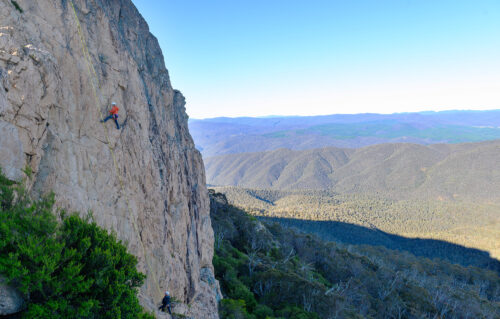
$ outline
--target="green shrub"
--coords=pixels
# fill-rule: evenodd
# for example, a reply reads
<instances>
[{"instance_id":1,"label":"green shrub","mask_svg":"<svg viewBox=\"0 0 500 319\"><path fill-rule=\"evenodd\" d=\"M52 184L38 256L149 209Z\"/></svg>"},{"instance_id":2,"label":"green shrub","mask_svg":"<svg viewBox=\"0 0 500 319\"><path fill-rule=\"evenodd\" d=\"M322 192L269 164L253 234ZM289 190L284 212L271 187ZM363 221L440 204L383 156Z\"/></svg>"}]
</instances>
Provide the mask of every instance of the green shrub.
<instances>
[{"instance_id":1,"label":"green shrub","mask_svg":"<svg viewBox=\"0 0 500 319\"><path fill-rule=\"evenodd\" d=\"M284 308L278 311L277 314L278 316L290 319L319 319L319 317L317 314L304 311L303 309L296 306L290 305L289 305Z\"/></svg>"},{"instance_id":2,"label":"green shrub","mask_svg":"<svg viewBox=\"0 0 500 319\"><path fill-rule=\"evenodd\" d=\"M8 180L0 173L0 274L23 294L26 302L26 309L20 315L25 318L152 318L144 313L138 302L137 289L146 277L136 270L137 259L127 252L124 245L90 220L62 213L60 223L53 213L54 196L50 195L39 200L31 200L20 186Z\"/></svg>"},{"instance_id":3,"label":"green shrub","mask_svg":"<svg viewBox=\"0 0 500 319\"><path fill-rule=\"evenodd\" d=\"M238 281L238 285L235 286L234 289L231 294L233 298L244 300L248 310L251 312L255 307L257 304L256 300L253 294L249 289L249 288L242 283Z\"/></svg>"},{"instance_id":4,"label":"green shrub","mask_svg":"<svg viewBox=\"0 0 500 319\"><path fill-rule=\"evenodd\" d=\"M235 319L251 319L256 318L248 314L246 310L246 306L244 300L224 299L220 302L219 312L220 318Z\"/></svg>"},{"instance_id":5,"label":"green shrub","mask_svg":"<svg viewBox=\"0 0 500 319\"><path fill-rule=\"evenodd\" d=\"M265 305L261 304L258 304L255 308L254 313L257 318L258 319L264 319L272 317L274 315L273 310L269 307Z\"/></svg>"}]
</instances>

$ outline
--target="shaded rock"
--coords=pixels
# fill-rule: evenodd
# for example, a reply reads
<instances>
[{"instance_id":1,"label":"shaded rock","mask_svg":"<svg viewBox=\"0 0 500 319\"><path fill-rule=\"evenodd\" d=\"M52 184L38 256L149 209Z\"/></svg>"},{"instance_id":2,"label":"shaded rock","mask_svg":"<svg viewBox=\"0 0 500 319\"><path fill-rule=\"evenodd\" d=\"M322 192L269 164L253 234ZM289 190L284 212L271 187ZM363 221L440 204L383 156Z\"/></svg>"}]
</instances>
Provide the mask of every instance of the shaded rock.
<instances>
[{"instance_id":1,"label":"shaded rock","mask_svg":"<svg viewBox=\"0 0 500 319\"><path fill-rule=\"evenodd\" d=\"M20 292L16 289L6 284L4 280L0 277L0 314L1 316L14 314L21 311L24 306L24 301Z\"/></svg>"},{"instance_id":2,"label":"shaded rock","mask_svg":"<svg viewBox=\"0 0 500 319\"><path fill-rule=\"evenodd\" d=\"M18 181L22 179L23 175L22 169L24 168L24 162L25 158L23 150L23 146L18 133L18 128L14 125L0 120L0 166L3 172L9 179Z\"/></svg>"},{"instance_id":3,"label":"shaded rock","mask_svg":"<svg viewBox=\"0 0 500 319\"><path fill-rule=\"evenodd\" d=\"M210 268L205 267L201 269L200 275L200 279L208 285L214 292L216 296L216 300L219 301L222 299L222 294L219 287L218 282L215 278L214 271Z\"/></svg>"}]
</instances>

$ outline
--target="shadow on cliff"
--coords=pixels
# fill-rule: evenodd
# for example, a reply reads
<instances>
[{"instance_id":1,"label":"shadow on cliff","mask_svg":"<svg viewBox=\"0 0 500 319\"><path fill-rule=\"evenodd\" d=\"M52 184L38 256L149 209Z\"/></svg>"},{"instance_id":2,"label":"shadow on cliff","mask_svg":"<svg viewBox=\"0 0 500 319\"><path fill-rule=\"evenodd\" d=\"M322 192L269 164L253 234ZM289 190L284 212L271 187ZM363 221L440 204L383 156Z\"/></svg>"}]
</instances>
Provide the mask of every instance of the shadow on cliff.
<instances>
[{"instance_id":1,"label":"shadow on cliff","mask_svg":"<svg viewBox=\"0 0 500 319\"><path fill-rule=\"evenodd\" d=\"M329 241L340 242L344 244L366 245L383 246L389 249L407 251L415 255L432 259L437 258L465 266L474 266L493 270L500 273L500 261L491 257L489 253L478 249L469 248L441 240L414 238L409 238L384 232L380 230L347 223L332 221L315 221L287 218L265 217L258 217L260 221L269 222L277 222L286 227L293 227L300 231L317 235L323 239Z\"/></svg>"}]
</instances>

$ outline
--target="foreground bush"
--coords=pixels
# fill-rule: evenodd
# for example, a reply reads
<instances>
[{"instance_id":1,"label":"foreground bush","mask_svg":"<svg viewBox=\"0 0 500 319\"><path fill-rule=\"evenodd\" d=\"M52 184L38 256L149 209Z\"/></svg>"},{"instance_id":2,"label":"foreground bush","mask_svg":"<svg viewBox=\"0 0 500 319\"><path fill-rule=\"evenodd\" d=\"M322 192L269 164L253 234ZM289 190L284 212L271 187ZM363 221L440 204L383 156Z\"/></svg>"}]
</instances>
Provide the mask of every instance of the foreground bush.
<instances>
[{"instance_id":1,"label":"foreground bush","mask_svg":"<svg viewBox=\"0 0 500 319\"><path fill-rule=\"evenodd\" d=\"M26 302L26 308L21 314L21 318L153 318L143 312L137 297L137 289L146 277L136 269L137 260L113 234L109 234L88 219L83 219L75 215L60 214L60 222L53 213L54 195L37 200L31 200L21 187L6 179L0 172L0 274L23 294Z\"/></svg>"}]
</instances>

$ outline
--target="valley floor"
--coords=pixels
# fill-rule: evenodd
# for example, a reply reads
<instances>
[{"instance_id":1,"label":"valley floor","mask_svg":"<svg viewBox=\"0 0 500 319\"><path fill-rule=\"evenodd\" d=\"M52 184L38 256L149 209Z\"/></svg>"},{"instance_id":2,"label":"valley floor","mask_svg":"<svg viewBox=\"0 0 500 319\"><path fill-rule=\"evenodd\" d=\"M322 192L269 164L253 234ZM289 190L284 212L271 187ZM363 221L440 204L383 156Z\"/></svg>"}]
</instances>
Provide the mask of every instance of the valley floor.
<instances>
[{"instance_id":1,"label":"valley floor","mask_svg":"<svg viewBox=\"0 0 500 319\"><path fill-rule=\"evenodd\" d=\"M247 211L256 216L280 220L300 229L317 234L326 239L353 244L375 243L394 249L407 249L417 254L433 258L437 257L466 265L472 265L500 270L500 205L495 203L479 204L465 201L433 200L394 200L377 195L339 194L327 191L314 191L310 190L298 191L258 190L233 187L217 187L216 190L226 195L230 203ZM449 251L452 247L457 253L455 259L450 256ZM436 247L435 243L439 241L449 244ZM429 239L419 242L415 239L413 243L409 238ZM422 243L429 245L428 249L421 247ZM469 252L467 254L459 253L461 250Z\"/></svg>"}]
</instances>

